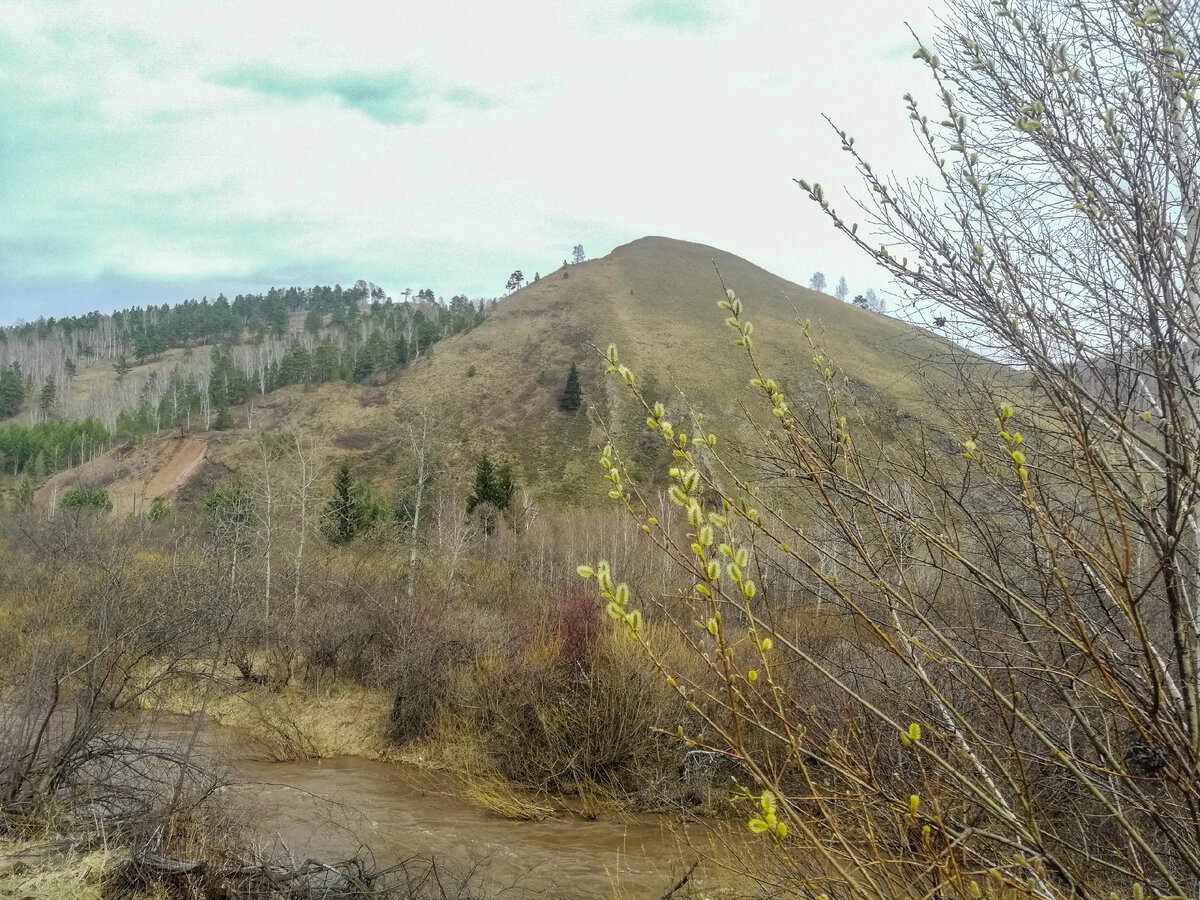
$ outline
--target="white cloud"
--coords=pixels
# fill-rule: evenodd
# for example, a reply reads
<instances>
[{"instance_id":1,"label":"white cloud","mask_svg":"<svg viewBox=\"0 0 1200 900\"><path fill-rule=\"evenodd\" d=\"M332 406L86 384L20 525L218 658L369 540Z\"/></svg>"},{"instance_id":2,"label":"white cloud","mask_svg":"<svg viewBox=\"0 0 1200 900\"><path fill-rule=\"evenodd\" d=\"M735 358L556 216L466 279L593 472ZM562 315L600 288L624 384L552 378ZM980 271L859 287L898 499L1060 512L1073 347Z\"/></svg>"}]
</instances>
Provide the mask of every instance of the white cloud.
<instances>
[{"instance_id":1,"label":"white cloud","mask_svg":"<svg viewBox=\"0 0 1200 900\"><path fill-rule=\"evenodd\" d=\"M924 75L897 50L908 43L900 9L887 0L858 0L807 9L792 3L723 3L696 17L680 4L586 3L537 2L514 7L489 3L106 2L18 3L0 4L0 114L22 133L0 138L0 241L39 249L0 263L0 287L33 276L83 281L111 271L127 277L242 280L254 273L295 271L317 260L336 268L329 280L361 272L399 291L407 278L479 294L493 292L511 267L548 268L579 240L594 256L645 233L667 234L717 244L799 280L816 268L848 275L853 291L876 283L874 274L806 205L791 177L820 178L828 187L850 179L845 157L819 114L833 112L881 160L895 159L907 126L899 96Z\"/></svg>"}]
</instances>

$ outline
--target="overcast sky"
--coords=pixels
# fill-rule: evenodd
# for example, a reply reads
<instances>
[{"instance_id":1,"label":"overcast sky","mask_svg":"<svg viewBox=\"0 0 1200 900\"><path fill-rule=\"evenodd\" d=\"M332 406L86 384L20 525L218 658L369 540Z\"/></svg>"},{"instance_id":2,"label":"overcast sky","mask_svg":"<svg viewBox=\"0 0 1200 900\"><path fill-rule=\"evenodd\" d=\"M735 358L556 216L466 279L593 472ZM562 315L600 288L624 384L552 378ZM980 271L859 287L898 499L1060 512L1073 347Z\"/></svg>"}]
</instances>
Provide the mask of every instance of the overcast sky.
<instances>
[{"instance_id":1,"label":"overcast sky","mask_svg":"<svg viewBox=\"0 0 1200 900\"><path fill-rule=\"evenodd\" d=\"M374 281L393 293L430 286L438 295L497 296L513 270L550 272L581 242L591 258L649 233L698 241L737 253L783 276L804 282L815 269L848 277L852 294L882 286L880 274L841 242L791 180L801 176L831 187L851 181L846 158L820 114L832 114L883 168L904 167L912 146L901 96L924 85L905 20L925 36L931 29L927 3L857 0L834 3L673 0L486 2L359 2L4 0L0 5L0 323L298 284Z\"/></svg>"}]
</instances>

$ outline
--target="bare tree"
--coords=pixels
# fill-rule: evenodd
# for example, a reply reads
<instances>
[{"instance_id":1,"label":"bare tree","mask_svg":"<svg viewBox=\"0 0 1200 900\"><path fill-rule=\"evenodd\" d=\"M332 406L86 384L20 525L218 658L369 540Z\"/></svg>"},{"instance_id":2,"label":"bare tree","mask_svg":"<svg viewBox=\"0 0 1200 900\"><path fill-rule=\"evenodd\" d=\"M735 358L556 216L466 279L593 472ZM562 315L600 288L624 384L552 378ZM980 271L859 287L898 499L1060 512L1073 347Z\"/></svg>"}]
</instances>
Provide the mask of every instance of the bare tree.
<instances>
[{"instance_id":1,"label":"bare tree","mask_svg":"<svg viewBox=\"0 0 1200 900\"><path fill-rule=\"evenodd\" d=\"M157 435L161 429L161 412L160 403L167 389L160 369L151 369L148 373L141 389L141 401L148 407L153 423L154 430Z\"/></svg>"},{"instance_id":2,"label":"bare tree","mask_svg":"<svg viewBox=\"0 0 1200 900\"><path fill-rule=\"evenodd\" d=\"M407 598L410 602L414 596L421 528L426 514L433 477L432 462L430 457L433 417L428 407L423 407L419 415L419 432L410 421L404 425L414 467L411 489L400 498L398 504L404 515L409 531L409 549L407 591Z\"/></svg>"},{"instance_id":3,"label":"bare tree","mask_svg":"<svg viewBox=\"0 0 1200 900\"><path fill-rule=\"evenodd\" d=\"M260 545L263 562L263 620L269 621L271 614L271 603L273 583L273 559L276 547L276 537L280 527L280 491L278 487L280 458L287 449L274 434L260 434L257 441L258 457L256 469L252 474L250 492L254 499L252 506L258 527L253 531L255 541Z\"/></svg>"},{"instance_id":4,"label":"bare tree","mask_svg":"<svg viewBox=\"0 0 1200 900\"><path fill-rule=\"evenodd\" d=\"M290 482L290 500L295 517L294 533L296 541L293 557L293 611L298 618L301 611L301 584L307 538L313 522L313 506L317 499L314 495L317 472L315 443L311 437L302 437L298 430L293 430L290 437L294 478Z\"/></svg>"},{"instance_id":5,"label":"bare tree","mask_svg":"<svg viewBox=\"0 0 1200 900\"><path fill-rule=\"evenodd\" d=\"M6 641L6 701L0 714L0 792L6 824L30 822L52 810L58 822L97 827L156 850L171 842L172 816L183 809L182 795L195 773L186 750L136 741L126 722L141 700L177 680L194 676L193 662L219 650L230 621L230 606L193 579L182 589L168 578L135 576L135 543L124 528L63 517L54 520L10 522L5 527L6 554L25 561L26 576L36 585L46 554L55 558L55 578L43 582L36 607L9 610L25 620Z\"/></svg>"},{"instance_id":6,"label":"bare tree","mask_svg":"<svg viewBox=\"0 0 1200 900\"><path fill-rule=\"evenodd\" d=\"M467 513L465 503L451 491L443 490L438 493L434 509L434 526L436 531L438 548L443 557L447 583L452 583L463 557L470 548L480 543L485 538L480 529L476 528L472 517Z\"/></svg>"}]
</instances>

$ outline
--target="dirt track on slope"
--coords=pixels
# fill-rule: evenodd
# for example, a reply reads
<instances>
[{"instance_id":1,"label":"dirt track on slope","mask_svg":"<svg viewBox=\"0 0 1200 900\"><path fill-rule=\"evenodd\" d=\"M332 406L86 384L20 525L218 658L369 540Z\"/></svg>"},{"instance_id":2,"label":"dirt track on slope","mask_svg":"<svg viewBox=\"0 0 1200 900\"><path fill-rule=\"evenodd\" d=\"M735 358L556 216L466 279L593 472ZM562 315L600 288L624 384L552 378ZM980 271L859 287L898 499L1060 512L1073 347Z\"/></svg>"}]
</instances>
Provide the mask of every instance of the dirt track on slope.
<instances>
[{"instance_id":1,"label":"dirt track on slope","mask_svg":"<svg viewBox=\"0 0 1200 900\"><path fill-rule=\"evenodd\" d=\"M198 469L205 457L208 443L199 439L189 438L182 441L166 464L155 473L140 492L145 500L173 497Z\"/></svg>"},{"instance_id":2,"label":"dirt track on slope","mask_svg":"<svg viewBox=\"0 0 1200 900\"><path fill-rule=\"evenodd\" d=\"M207 442L199 437L159 441L149 441L135 447L126 446L109 452L76 468L56 474L37 491L38 504L55 504L60 494L74 486L102 486L107 489L117 515L143 512L153 499L173 499L204 462L207 452Z\"/></svg>"}]
</instances>

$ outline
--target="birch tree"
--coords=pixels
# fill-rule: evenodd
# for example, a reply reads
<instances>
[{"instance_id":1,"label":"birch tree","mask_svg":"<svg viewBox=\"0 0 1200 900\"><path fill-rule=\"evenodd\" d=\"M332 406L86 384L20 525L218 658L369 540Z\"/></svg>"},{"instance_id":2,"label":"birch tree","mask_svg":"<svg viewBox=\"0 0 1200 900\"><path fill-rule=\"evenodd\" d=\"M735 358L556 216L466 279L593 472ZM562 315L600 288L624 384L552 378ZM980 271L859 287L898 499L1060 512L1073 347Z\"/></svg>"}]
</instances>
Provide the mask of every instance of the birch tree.
<instances>
[{"instance_id":1,"label":"birch tree","mask_svg":"<svg viewBox=\"0 0 1200 900\"><path fill-rule=\"evenodd\" d=\"M292 475L289 481L288 498L295 516L295 545L292 553L293 567L293 611L298 619L301 612L301 593L307 538L312 525L317 473L315 441L310 437L302 436L299 430L292 430L288 437Z\"/></svg>"},{"instance_id":2,"label":"birch tree","mask_svg":"<svg viewBox=\"0 0 1200 900\"><path fill-rule=\"evenodd\" d=\"M431 430L434 420L429 408L425 406L419 414L419 429L411 422L404 424L403 429L411 454L411 463L414 468L410 487L402 492L397 501L398 508L409 530L409 551L407 585L407 598L410 602L414 598L419 549L421 541L421 529L427 517L433 478L433 466L431 458Z\"/></svg>"},{"instance_id":3,"label":"birch tree","mask_svg":"<svg viewBox=\"0 0 1200 900\"><path fill-rule=\"evenodd\" d=\"M254 500L252 507L258 526L254 531L254 536L260 547L263 561L263 621L269 621L271 617L271 603L273 588L273 566L277 535L280 529L280 489L277 483L280 477L280 460L286 449L274 434L259 434L257 442L258 458L256 469L253 473L251 493Z\"/></svg>"}]
</instances>

